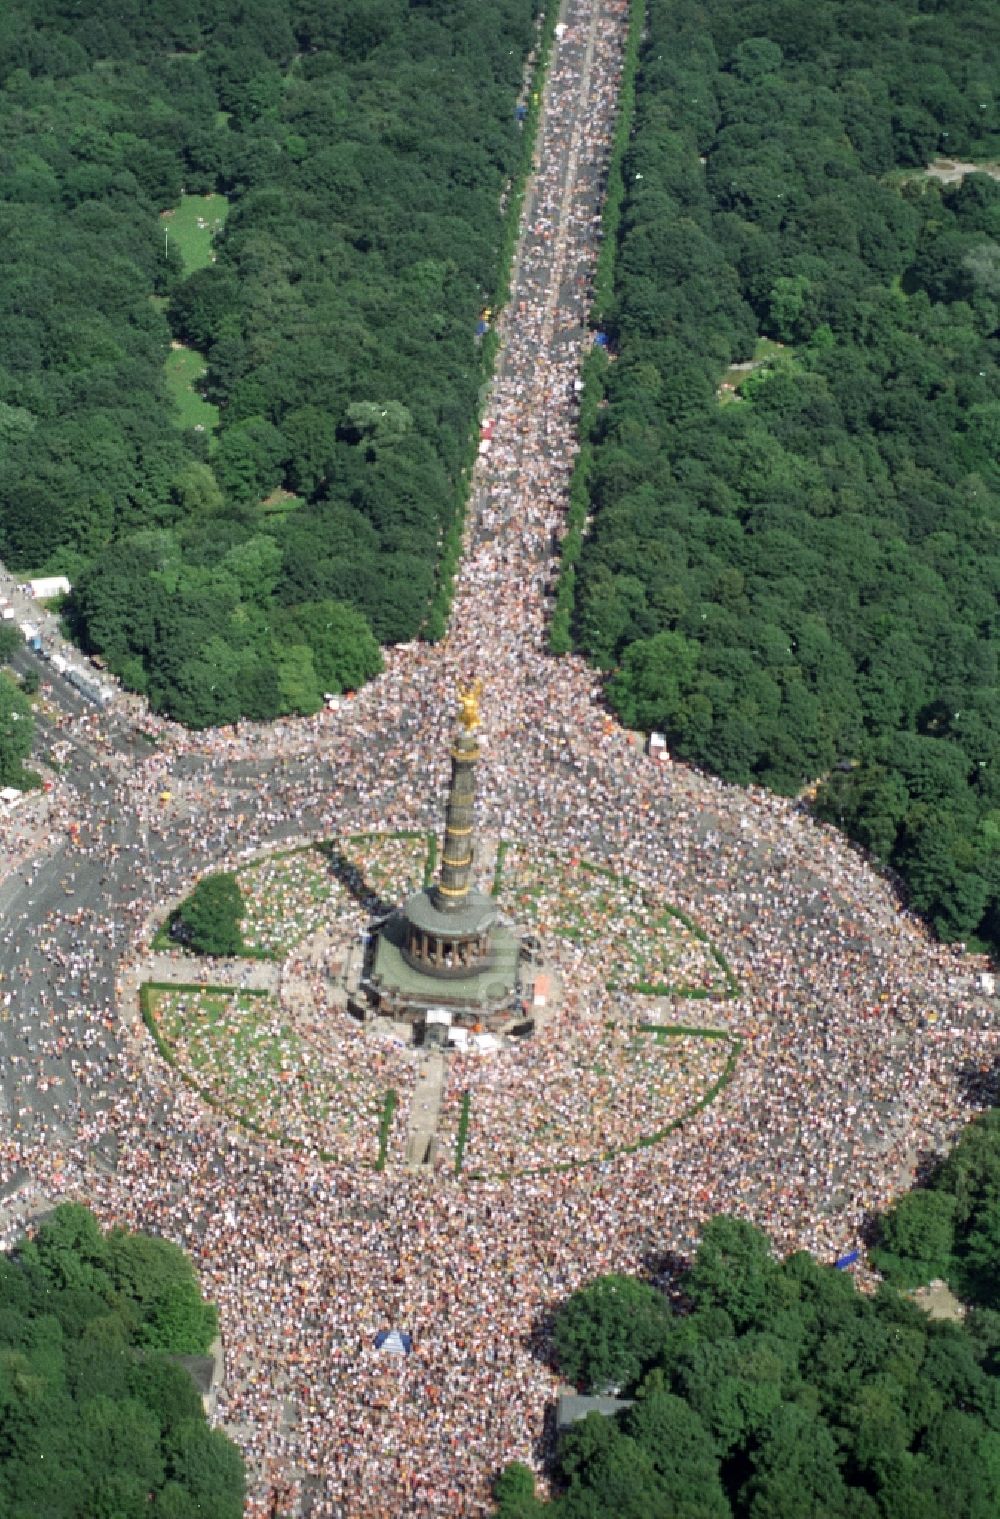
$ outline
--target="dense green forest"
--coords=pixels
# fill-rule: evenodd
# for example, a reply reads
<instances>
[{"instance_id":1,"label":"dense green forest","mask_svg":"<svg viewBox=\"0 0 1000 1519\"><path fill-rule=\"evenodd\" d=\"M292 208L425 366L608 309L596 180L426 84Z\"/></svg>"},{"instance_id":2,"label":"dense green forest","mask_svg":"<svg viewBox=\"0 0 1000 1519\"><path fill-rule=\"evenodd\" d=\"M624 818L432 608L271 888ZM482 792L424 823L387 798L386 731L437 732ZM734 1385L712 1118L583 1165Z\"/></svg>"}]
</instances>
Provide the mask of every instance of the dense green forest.
<instances>
[{"instance_id":1,"label":"dense green forest","mask_svg":"<svg viewBox=\"0 0 1000 1519\"><path fill-rule=\"evenodd\" d=\"M317 709L324 691L354 687L380 668L379 643L439 630L441 546L454 539L490 343L476 347L475 321L500 284L507 233L500 200L522 166L527 135L514 116L526 58L537 37L537 0L353 0L349 6L302 0L89 0L11 0L0 19L0 554L15 568L67 572L76 586L70 614L80 639L159 709L193 725ZM230 210L207 264L188 273L163 216L183 195L225 194ZM218 433L180 426L163 377L171 342L190 345L206 359L205 395L221 409Z\"/></svg>"},{"instance_id":2,"label":"dense green forest","mask_svg":"<svg viewBox=\"0 0 1000 1519\"><path fill-rule=\"evenodd\" d=\"M585 440L574 485L576 511L590 530L572 545L554 640L575 643L610 674L609 696L626 723L665 731L673 754L742 784L754 781L788 794L821 778L818 807L904 877L912 902L944 936L1000 944L1000 688L997 677L999 398L996 343L1000 302L1000 185L982 173L946 187L922 172L936 153L984 161L1000 155L995 103L1000 11L990 0L824 4L651 0L638 65L633 130L611 188L614 279L597 298L612 357L591 360Z\"/></svg>"},{"instance_id":3,"label":"dense green forest","mask_svg":"<svg viewBox=\"0 0 1000 1519\"><path fill-rule=\"evenodd\" d=\"M963 1324L932 1319L888 1285L869 1298L859 1293L851 1277L801 1252L777 1263L765 1236L743 1221L722 1217L709 1222L694 1263L677 1284L682 1297L677 1309L654 1287L626 1277L601 1277L571 1297L556 1317L554 1341L561 1373L589 1391L615 1386L636 1401L611 1419L593 1413L559 1438L556 1466L557 1497L544 1504L534 1494L532 1474L522 1466L509 1467L497 1482L498 1519L765 1519L992 1519L1000 1507L1000 1313L976 1309Z\"/></svg>"},{"instance_id":4,"label":"dense green forest","mask_svg":"<svg viewBox=\"0 0 1000 1519\"><path fill-rule=\"evenodd\" d=\"M20 1519L136 1519L153 1514L165 1519L242 1519L245 1486L242 1457L221 1431L210 1430L192 1377L171 1355L204 1354L216 1332L215 1310L201 1299L192 1266L182 1251L166 1241L116 1230L104 1235L87 1208L65 1204L11 1255L0 1259L0 1512Z\"/></svg>"}]
</instances>

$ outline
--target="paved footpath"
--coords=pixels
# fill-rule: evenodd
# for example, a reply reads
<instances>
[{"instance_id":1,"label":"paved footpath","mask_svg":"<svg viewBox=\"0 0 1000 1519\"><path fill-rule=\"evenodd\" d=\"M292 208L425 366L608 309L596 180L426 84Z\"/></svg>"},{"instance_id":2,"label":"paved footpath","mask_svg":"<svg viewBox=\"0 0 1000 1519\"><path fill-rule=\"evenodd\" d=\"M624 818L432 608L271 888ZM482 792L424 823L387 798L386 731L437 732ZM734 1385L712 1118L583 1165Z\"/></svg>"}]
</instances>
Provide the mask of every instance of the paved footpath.
<instances>
[{"instance_id":1,"label":"paved footpath","mask_svg":"<svg viewBox=\"0 0 1000 1519\"><path fill-rule=\"evenodd\" d=\"M445 1075L444 1057L440 1051L431 1051L424 1056L412 1097L406 1148L406 1160L408 1165L416 1167L433 1164L433 1151L443 1092Z\"/></svg>"},{"instance_id":2,"label":"paved footpath","mask_svg":"<svg viewBox=\"0 0 1000 1519\"><path fill-rule=\"evenodd\" d=\"M282 984L282 967L276 963L254 960L227 960L208 957L184 956L164 952L151 954L143 959L140 965L142 979L146 981L185 984L203 984L208 986L279 992Z\"/></svg>"}]
</instances>

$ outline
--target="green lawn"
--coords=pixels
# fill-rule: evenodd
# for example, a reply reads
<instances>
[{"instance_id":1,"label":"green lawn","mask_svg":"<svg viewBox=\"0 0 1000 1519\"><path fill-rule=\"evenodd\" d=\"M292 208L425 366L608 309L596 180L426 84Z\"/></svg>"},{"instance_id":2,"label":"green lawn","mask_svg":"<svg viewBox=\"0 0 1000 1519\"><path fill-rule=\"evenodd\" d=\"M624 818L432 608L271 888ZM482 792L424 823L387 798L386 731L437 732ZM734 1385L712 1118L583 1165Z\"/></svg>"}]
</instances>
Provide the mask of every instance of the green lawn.
<instances>
[{"instance_id":1,"label":"green lawn","mask_svg":"<svg viewBox=\"0 0 1000 1519\"><path fill-rule=\"evenodd\" d=\"M694 996L729 996L737 989L724 960L697 928L658 896L607 869L552 853L537 853L508 842L494 884L494 896L511 917L545 935L591 947L594 963L603 966L609 990L625 989L645 995ZM630 931L620 932L624 923Z\"/></svg>"},{"instance_id":2,"label":"green lawn","mask_svg":"<svg viewBox=\"0 0 1000 1519\"><path fill-rule=\"evenodd\" d=\"M787 360L794 357L794 349L764 337L758 337L752 362L753 370L742 366L732 366L723 376L718 395L721 404L729 404L739 399L739 393L743 384L750 375L758 369L772 365L783 355Z\"/></svg>"},{"instance_id":3,"label":"green lawn","mask_svg":"<svg viewBox=\"0 0 1000 1519\"><path fill-rule=\"evenodd\" d=\"M383 1167L388 1156L394 1116L402 1093L410 1095L413 1066L405 1057L376 1057L375 1065L385 1067L394 1084L387 1092L382 1073L372 1065L364 1034L348 1018L341 1029L329 1017L309 1018L301 1029L271 993L222 987L145 983L140 992L143 1018L161 1054L199 1093L238 1122L281 1143L304 1146L324 1158L340 1158ZM343 1056L346 1044L350 1044L352 1059Z\"/></svg>"},{"instance_id":4,"label":"green lawn","mask_svg":"<svg viewBox=\"0 0 1000 1519\"><path fill-rule=\"evenodd\" d=\"M198 427L211 435L217 426L219 415L217 407L204 399L195 388L195 382L205 373L206 365L203 356L195 350L182 346L171 349L165 363L165 373L168 391L177 409L177 425L185 429Z\"/></svg>"},{"instance_id":5,"label":"green lawn","mask_svg":"<svg viewBox=\"0 0 1000 1519\"><path fill-rule=\"evenodd\" d=\"M227 198L220 194L206 196L182 195L177 207L163 214L162 221L166 241L180 253L186 275L207 266L212 262L212 244L214 237L224 223L229 209ZM199 429L213 436L219 420L218 409L199 394L196 385L206 368L203 356L195 350L181 346L172 349L165 363L167 388L177 410L177 425L184 429Z\"/></svg>"},{"instance_id":6,"label":"green lawn","mask_svg":"<svg viewBox=\"0 0 1000 1519\"><path fill-rule=\"evenodd\" d=\"M262 513L272 516L278 516L296 509L304 504L304 498L282 488L277 488L267 497L262 500L260 506Z\"/></svg>"},{"instance_id":7,"label":"green lawn","mask_svg":"<svg viewBox=\"0 0 1000 1519\"><path fill-rule=\"evenodd\" d=\"M230 206L224 195L214 194L209 196L182 195L177 207L163 214L162 221L167 241L180 253L186 275L206 266L212 261L212 244L214 237L224 224Z\"/></svg>"}]
</instances>

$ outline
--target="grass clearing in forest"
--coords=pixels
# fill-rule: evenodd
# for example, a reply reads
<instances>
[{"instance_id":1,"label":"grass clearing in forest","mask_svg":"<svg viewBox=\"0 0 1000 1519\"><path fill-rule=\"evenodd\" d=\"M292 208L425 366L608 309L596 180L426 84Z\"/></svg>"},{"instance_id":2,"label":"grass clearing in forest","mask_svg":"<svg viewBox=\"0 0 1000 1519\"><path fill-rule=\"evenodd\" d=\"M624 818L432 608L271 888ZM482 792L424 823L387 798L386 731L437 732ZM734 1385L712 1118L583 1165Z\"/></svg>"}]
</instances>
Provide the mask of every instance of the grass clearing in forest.
<instances>
[{"instance_id":1,"label":"grass clearing in forest","mask_svg":"<svg viewBox=\"0 0 1000 1519\"><path fill-rule=\"evenodd\" d=\"M277 517L296 509L304 504L304 497L294 494L279 486L260 502L260 511L269 516Z\"/></svg>"},{"instance_id":2,"label":"grass clearing in forest","mask_svg":"<svg viewBox=\"0 0 1000 1519\"><path fill-rule=\"evenodd\" d=\"M741 388L750 375L770 367L783 358L787 361L794 359L794 350L789 346L765 337L758 337L752 360L730 366L722 377L717 393L720 404L730 404L742 398L740 394Z\"/></svg>"},{"instance_id":3,"label":"grass clearing in forest","mask_svg":"<svg viewBox=\"0 0 1000 1519\"><path fill-rule=\"evenodd\" d=\"M229 210L229 202L222 193L203 196L182 194L178 207L163 213L161 218L165 235L165 244L174 247L179 252L186 276L209 265L213 260L212 246L215 236L224 224Z\"/></svg>"},{"instance_id":4,"label":"grass clearing in forest","mask_svg":"<svg viewBox=\"0 0 1000 1519\"><path fill-rule=\"evenodd\" d=\"M165 247L172 246L179 252L186 276L213 262L212 244L228 215L229 203L223 194L204 195L182 195L178 206L162 214ZM180 428L206 432L212 438L218 425L219 409L200 394L195 386L207 370L203 354L189 347L174 343L166 360L164 370L168 392L177 412L176 423Z\"/></svg>"},{"instance_id":5,"label":"grass clearing in forest","mask_svg":"<svg viewBox=\"0 0 1000 1519\"><path fill-rule=\"evenodd\" d=\"M182 345L172 346L164 366L168 392L177 412L177 425L182 428L203 431L212 436L218 424L219 412L216 406L205 399L195 387L207 369L204 357L197 351Z\"/></svg>"}]
</instances>

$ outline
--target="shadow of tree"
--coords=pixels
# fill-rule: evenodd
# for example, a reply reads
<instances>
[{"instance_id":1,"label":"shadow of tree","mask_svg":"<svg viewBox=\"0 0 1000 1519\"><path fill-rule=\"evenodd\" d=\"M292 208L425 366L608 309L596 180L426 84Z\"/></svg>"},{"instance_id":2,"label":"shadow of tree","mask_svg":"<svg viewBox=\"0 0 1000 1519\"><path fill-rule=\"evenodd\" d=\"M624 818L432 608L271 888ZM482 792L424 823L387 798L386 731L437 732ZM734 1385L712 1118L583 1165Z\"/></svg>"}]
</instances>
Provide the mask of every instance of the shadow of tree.
<instances>
[{"instance_id":1,"label":"shadow of tree","mask_svg":"<svg viewBox=\"0 0 1000 1519\"><path fill-rule=\"evenodd\" d=\"M638 1275L667 1296L675 1312L682 1313L690 1310L691 1304L683 1289L683 1279L693 1263L689 1257L677 1251L650 1248L642 1253Z\"/></svg>"},{"instance_id":2,"label":"shadow of tree","mask_svg":"<svg viewBox=\"0 0 1000 1519\"><path fill-rule=\"evenodd\" d=\"M538 1310L532 1319L530 1328L524 1342L525 1347L534 1358L554 1371L557 1370L553 1350L553 1335L556 1313L551 1307L545 1307Z\"/></svg>"}]
</instances>

